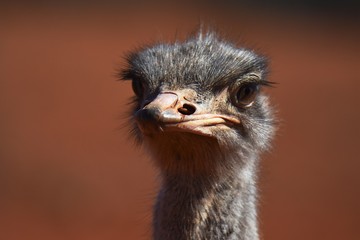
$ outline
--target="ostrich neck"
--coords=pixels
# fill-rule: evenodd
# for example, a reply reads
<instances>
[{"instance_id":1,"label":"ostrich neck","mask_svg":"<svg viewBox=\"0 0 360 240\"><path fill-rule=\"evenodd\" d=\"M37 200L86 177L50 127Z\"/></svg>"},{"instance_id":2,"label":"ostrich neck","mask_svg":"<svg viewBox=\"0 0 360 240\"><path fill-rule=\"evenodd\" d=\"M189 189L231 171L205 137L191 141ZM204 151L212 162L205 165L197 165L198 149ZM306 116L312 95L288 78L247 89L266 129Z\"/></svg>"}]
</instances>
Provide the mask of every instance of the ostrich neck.
<instances>
[{"instance_id":1,"label":"ostrich neck","mask_svg":"<svg viewBox=\"0 0 360 240\"><path fill-rule=\"evenodd\" d=\"M256 155L245 161L239 161L241 166L230 167L231 171L222 169L214 169L216 177L211 177L203 175L195 176L187 176L183 174L164 174L161 189L158 195L154 216L154 240L203 240L228 239L255 240L259 239L258 235L256 215ZM224 161L224 159L217 159L217 161Z\"/></svg>"}]
</instances>

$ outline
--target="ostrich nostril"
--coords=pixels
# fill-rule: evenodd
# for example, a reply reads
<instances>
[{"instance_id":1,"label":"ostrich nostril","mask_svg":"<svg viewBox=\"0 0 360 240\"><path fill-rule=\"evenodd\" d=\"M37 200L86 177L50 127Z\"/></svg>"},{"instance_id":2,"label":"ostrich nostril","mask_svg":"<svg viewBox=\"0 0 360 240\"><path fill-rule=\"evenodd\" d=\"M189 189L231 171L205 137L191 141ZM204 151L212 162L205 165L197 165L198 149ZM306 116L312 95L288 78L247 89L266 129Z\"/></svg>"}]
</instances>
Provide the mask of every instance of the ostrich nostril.
<instances>
[{"instance_id":1,"label":"ostrich nostril","mask_svg":"<svg viewBox=\"0 0 360 240\"><path fill-rule=\"evenodd\" d=\"M196 111L196 107L192 105L188 104L184 104L183 106L178 109L178 113L179 112L185 115L190 115L192 114Z\"/></svg>"}]
</instances>

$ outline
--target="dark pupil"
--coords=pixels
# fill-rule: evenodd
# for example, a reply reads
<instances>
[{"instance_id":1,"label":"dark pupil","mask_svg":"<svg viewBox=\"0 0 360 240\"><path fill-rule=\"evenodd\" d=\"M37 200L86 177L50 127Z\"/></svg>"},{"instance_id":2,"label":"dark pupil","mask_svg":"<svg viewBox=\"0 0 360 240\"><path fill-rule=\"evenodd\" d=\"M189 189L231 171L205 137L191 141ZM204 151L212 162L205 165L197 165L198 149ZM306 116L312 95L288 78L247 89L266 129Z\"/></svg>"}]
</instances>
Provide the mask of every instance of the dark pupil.
<instances>
[{"instance_id":1,"label":"dark pupil","mask_svg":"<svg viewBox=\"0 0 360 240\"><path fill-rule=\"evenodd\" d=\"M143 89L142 88L142 84L137 80L135 78L132 82L132 88L134 92L137 96L140 96L142 93Z\"/></svg>"},{"instance_id":2,"label":"dark pupil","mask_svg":"<svg viewBox=\"0 0 360 240\"><path fill-rule=\"evenodd\" d=\"M249 96L247 95L251 94L252 90L253 89L249 87L245 87L244 90L244 96Z\"/></svg>"}]
</instances>

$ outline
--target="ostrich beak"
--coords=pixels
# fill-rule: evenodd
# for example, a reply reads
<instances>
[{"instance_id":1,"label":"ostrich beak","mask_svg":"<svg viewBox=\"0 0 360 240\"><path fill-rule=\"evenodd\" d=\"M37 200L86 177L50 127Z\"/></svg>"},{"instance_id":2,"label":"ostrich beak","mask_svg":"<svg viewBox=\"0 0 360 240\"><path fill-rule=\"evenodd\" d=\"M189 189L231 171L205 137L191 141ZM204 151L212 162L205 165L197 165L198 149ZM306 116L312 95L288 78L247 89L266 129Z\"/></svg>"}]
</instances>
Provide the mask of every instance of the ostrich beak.
<instances>
[{"instance_id":1,"label":"ostrich beak","mask_svg":"<svg viewBox=\"0 0 360 240\"><path fill-rule=\"evenodd\" d=\"M157 97L135 113L135 118L141 131L146 135L152 134L159 131L165 131L187 132L207 136L213 136L213 133L210 128L215 126L220 128L223 127L228 127L236 124L240 124L240 121L236 117L219 114L213 114L209 112L209 107L202 104L200 105L187 99L191 99L191 95L194 95L194 91L187 89L187 90L163 92L157 95Z\"/></svg>"}]
</instances>

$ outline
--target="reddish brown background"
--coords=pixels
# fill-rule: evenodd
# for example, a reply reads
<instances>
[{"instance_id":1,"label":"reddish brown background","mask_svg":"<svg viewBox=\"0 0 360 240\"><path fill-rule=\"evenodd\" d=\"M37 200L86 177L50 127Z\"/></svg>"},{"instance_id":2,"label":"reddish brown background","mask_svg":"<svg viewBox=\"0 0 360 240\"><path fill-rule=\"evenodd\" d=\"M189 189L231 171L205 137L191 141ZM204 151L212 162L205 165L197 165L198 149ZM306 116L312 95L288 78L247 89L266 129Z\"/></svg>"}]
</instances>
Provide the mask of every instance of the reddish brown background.
<instances>
[{"instance_id":1,"label":"reddish brown background","mask_svg":"<svg viewBox=\"0 0 360 240\"><path fill-rule=\"evenodd\" d=\"M261 174L261 232L266 240L309 239L353 240L360 239L360 159L359 155L360 119L360 64L359 60L360 48L359 20L352 5L347 8L342 5L323 8L321 4L315 6L241 5L232 0L219 4L207 2L174 4L169 2L145 3L141 1L127 2L84 3L80 1L57 3L50 0L48 4L18 3L0 4L0 240L33 239L93 239L99 240L126 239L149 239L150 233L151 205L157 188L156 172L144 153L134 147L124 127L128 98L132 95L129 83L117 82L114 76L115 70L123 64L122 55L140 44L161 40L183 39L186 34L194 30L200 21L217 27L230 38L257 49L271 58L271 80L280 83L268 91L281 119L280 129L272 151L264 156Z\"/></svg>"}]
</instances>

